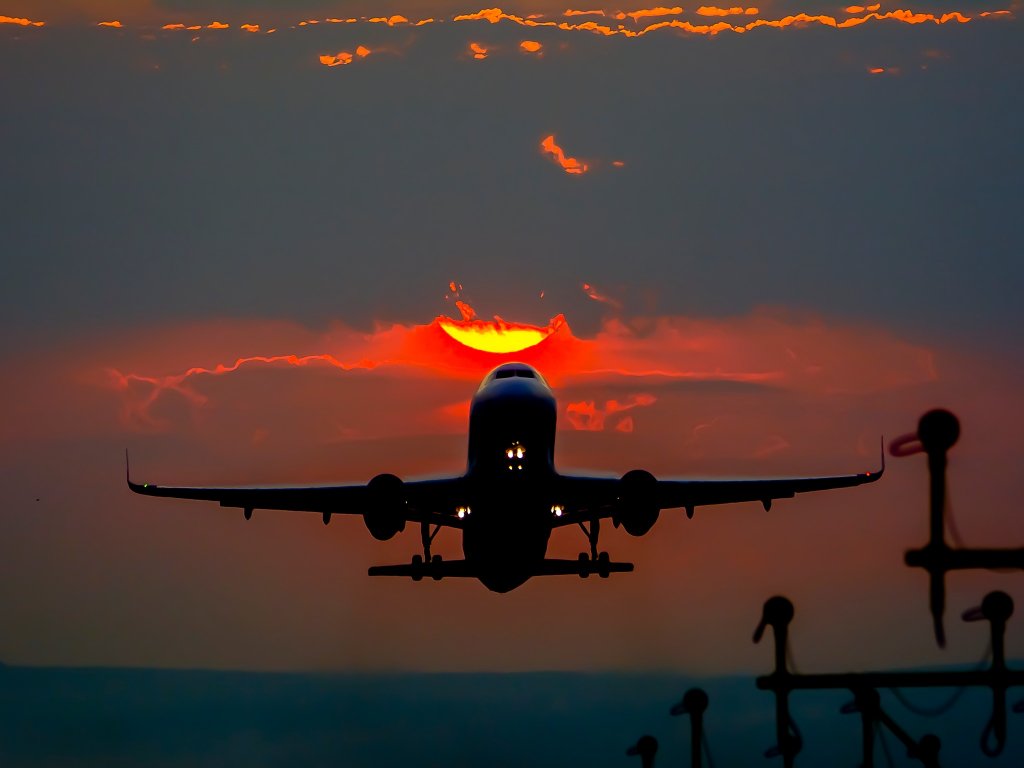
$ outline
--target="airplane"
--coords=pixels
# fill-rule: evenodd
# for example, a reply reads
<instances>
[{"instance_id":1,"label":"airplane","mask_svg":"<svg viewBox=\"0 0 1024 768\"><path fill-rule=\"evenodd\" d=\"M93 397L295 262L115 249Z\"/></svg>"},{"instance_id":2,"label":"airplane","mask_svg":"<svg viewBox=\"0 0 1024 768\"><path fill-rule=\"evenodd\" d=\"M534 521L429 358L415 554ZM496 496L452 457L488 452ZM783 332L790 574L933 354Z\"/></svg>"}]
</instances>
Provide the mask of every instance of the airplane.
<instances>
[{"instance_id":1,"label":"airplane","mask_svg":"<svg viewBox=\"0 0 1024 768\"><path fill-rule=\"evenodd\" d=\"M300 487L175 487L133 482L126 466L128 488L137 493L150 496L217 501L223 507L242 508L247 521L255 509L319 512L325 525L337 514L361 515L370 534L377 540L389 540L411 523L419 525L423 554L414 555L410 563L369 567L368 575L410 577L415 581L456 577L476 578L491 592L509 592L537 575L607 576L612 573L633 571L633 563L611 561L607 551L599 551L600 524L607 519L633 536L643 536L652 529L663 509L684 509L690 519L697 507L757 500L768 511L774 499L789 498L798 493L856 486L877 481L885 471L883 452L879 471L837 476L771 479L657 480L648 470L632 469L620 478L566 475L555 470L554 457L557 410L554 393L539 372L528 364L513 362L497 366L486 375L472 399L469 420L467 468L462 476L405 482L394 474L379 474L363 485ZM590 545L576 560L546 558L551 531L568 526L580 526ZM442 527L461 530L464 560L446 560L431 551L431 544Z\"/></svg>"}]
</instances>

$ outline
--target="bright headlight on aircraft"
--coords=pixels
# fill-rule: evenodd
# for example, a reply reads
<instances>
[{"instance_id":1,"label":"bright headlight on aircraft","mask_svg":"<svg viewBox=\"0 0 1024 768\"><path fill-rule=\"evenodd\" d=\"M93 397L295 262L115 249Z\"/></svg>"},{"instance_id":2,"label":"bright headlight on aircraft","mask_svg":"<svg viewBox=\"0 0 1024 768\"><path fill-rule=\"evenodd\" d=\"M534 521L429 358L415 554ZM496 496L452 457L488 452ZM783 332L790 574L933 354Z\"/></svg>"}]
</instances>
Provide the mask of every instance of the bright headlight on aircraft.
<instances>
[{"instance_id":1,"label":"bright headlight on aircraft","mask_svg":"<svg viewBox=\"0 0 1024 768\"><path fill-rule=\"evenodd\" d=\"M515 442L505 451L505 455L508 460L514 460L521 461L525 456L525 448L521 443Z\"/></svg>"},{"instance_id":2,"label":"bright headlight on aircraft","mask_svg":"<svg viewBox=\"0 0 1024 768\"><path fill-rule=\"evenodd\" d=\"M551 513L556 517L561 517L565 512L565 506L558 504L551 506Z\"/></svg>"},{"instance_id":3,"label":"bright headlight on aircraft","mask_svg":"<svg viewBox=\"0 0 1024 768\"><path fill-rule=\"evenodd\" d=\"M456 509L456 514L459 519L464 519L471 514L471 508L468 506L458 506Z\"/></svg>"}]
</instances>

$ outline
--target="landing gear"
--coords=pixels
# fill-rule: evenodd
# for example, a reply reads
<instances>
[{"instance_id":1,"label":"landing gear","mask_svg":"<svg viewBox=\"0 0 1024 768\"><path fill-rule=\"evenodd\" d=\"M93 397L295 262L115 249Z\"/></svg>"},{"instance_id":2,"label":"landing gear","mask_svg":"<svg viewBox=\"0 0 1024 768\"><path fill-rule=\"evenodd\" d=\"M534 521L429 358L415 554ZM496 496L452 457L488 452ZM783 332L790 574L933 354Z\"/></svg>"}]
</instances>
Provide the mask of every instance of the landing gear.
<instances>
[{"instance_id":1,"label":"landing gear","mask_svg":"<svg viewBox=\"0 0 1024 768\"><path fill-rule=\"evenodd\" d=\"M609 564L611 560L607 551L598 552L598 544L600 529L600 522L599 518L592 518L589 528L580 521L579 526L587 537L590 547L590 553L581 553L578 558L580 566L579 576L586 579L592 572L597 574L602 578L608 578L610 571Z\"/></svg>"},{"instance_id":2,"label":"landing gear","mask_svg":"<svg viewBox=\"0 0 1024 768\"><path fill-rule=\"evenodd\" d=\"M440 525L434 526L432 531L429 522L421 522L421 541L423 548L423 555L414 555L411 562L412 568L412 577L414 581L420 581L425 573L430 572L433 580L441 580L439 570L442 560L441 555L431 555L431 544L434 538L440 530Z\"/></svg>"}]
</instances>

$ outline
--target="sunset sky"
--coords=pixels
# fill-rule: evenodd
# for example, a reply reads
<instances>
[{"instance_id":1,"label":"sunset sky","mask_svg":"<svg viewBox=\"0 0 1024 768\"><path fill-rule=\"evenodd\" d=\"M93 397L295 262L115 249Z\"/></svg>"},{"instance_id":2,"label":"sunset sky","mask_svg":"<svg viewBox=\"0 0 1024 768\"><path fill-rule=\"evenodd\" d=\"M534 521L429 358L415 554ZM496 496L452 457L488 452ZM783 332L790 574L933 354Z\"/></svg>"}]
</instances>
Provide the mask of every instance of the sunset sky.
<instances>
[{"instance_id":1,"label":"sunset sky","mask_svg":"<svg viewBox=\"0 0 1024 768\"><path fill-rule=\"evenodd\" d=\"M370 671L670 670L709 675L768 671L771 648L750 643L765 598L784 593L798 606L793 648L803 668L825 670L974 662L987 639L957 617L997 587L1024 601L1020 574L960 573L949 576L948 649L934 647L924 575L903 566L903 551L926 541L926 467L921 456L891 460L880 484L778 502L768 514L755 504L666 513L645 539L608 529L601 544L637 571L604 579L539 578L504 596L475 583L369 579L369 565L405 561L419 549L413 529L384 544L371 539L361 520L258 510L251 522L214 504L133 497L124 486L125 446L136 478L170 485L364 482L381 471L412 478L464 470L469 397L492 365L521 357L548 376L559 399L558 466L617 475L639 466L661 477L780 476L858 472L877 467L879 440L911 431L924 410L943 405L960 415L964 432L951 457L951 492L958 529L975 546L1024 546L1022 443L1024 172L1024 36L1017 3L944 0L870 8L799 0L736 7L510 4L501 12L427 0L274 2L270 0L8 0L0 4L0 201L4 273L0 285L0 457L0 659L8 664ZM522 353L480 354L465 347L468 316L532 326L541 342ZM557 531L550 553L573 558L586 544L579 531ZM1020 616L1010 622L1008 655L1024 656ZM455 532L441 532L437 547L447 558L461 554Z\"/></svg>"}]
</instances>

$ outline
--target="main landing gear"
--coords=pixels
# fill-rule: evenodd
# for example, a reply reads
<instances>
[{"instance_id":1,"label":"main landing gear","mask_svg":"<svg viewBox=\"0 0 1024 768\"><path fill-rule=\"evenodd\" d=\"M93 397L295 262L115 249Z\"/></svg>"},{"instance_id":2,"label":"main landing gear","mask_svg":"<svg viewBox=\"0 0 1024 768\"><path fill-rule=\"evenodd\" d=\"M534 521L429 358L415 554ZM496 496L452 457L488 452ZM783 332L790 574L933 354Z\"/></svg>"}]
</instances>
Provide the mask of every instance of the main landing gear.
<instances>
[{"instance_id":1,"label":"main landing gear","mask_svg":"<svg viewBox=\"0 0 1024 768\"><path fill-rule=\"evenodd\" d=\"M578 557L579 572L580 578L586 578L592 573L596 573L602 578L608 578L610 573L610 558L607 551L598 552L598 542L600 530L600 521L597 517L590 521L589 529L582 521L578 525L587 537L590 547L590 553L580 553Z\"/></svg>"},{"instance_id":2,"label":"main landing gear","mask_svg":"<svg viewBox=\"0 0 1024 768\"><path fill-rule=\"evenodd\" d=\"M442 560L441 555L431 555L431 543L441 529L441 525L435 525L432 531L430 524L425 521L421 523L421 541L423 548L423 555L414 555L411 562L412 568L411 578L415 581L421 581L425 571L424 564L430 566L432 578L437 581L442 578L440 567Z\"/></svg>"}]
</instances>

